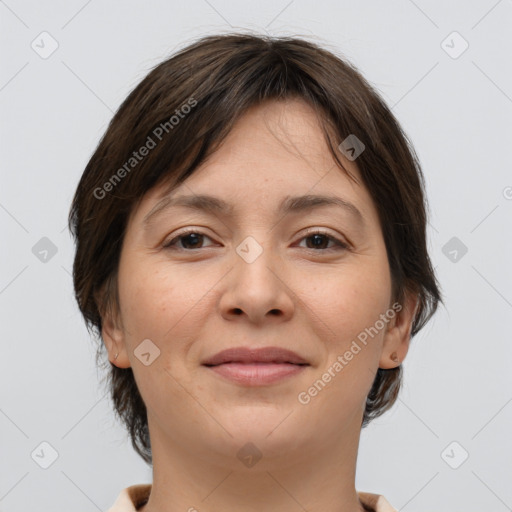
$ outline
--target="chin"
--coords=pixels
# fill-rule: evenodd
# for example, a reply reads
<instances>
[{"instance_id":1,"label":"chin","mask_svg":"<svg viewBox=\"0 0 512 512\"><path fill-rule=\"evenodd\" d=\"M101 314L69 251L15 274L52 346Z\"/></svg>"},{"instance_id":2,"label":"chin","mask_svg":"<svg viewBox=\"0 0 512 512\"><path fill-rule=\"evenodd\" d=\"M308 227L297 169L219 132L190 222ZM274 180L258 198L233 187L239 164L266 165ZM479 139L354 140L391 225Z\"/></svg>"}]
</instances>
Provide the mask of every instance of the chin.
<instances>
[{"instance_id":1,"label":"chin","mask_svg":"<svg viewBox=\"0 0 512 512\"><path fill-rule=\"evenodd\" d=\"M230 415L230 418L221 423L234 438L228 438L238 444L243 444L250 440L254 443L259 445L269 447L282 448L285 452L291 441L295 445L304 432L302 427L290 420L293 415L290 415L291 407L281 411L262 412L261 408L256 407L249 413L245 413Z\"/></svg>"}]
</instances>

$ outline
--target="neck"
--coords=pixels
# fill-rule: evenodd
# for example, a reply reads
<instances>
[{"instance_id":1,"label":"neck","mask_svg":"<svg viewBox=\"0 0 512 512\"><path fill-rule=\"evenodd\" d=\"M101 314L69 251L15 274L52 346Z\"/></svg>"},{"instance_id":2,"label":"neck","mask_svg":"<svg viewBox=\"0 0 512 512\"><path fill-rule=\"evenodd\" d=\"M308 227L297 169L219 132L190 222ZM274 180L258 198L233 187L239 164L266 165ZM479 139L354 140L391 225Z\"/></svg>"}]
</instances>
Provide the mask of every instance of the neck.
<instances>
[{"instance_id":1,"label":"neck","mask_svg":"<svg viewBox=\"0 0 512 512\"><path fill-rule=\"evenodd\" d=\"M220 441L211 447L198 443L194 446L170 439L150 423L153 458L153 484L149 501L141 510L145 512L174 512L178 511L201 512L240 512L259 512L263 510L278 510L282 512L295 512L302 509L311 512L366 512L355 490L355 471L360 431L356 421L353 429L337 432L332 443L316 438L311 441L312 446L281 449L264 439L256 442L257 449L246 446L244 452L237 457L238 449L226 450ZM257 453L261 454L261 459L251 465L258 457ZM240 459L249 461L247 467ZM236 446L243 446L248 443L240 443ZM232 452L235 456L225 456Z\"/></svg>"}]
</instances>

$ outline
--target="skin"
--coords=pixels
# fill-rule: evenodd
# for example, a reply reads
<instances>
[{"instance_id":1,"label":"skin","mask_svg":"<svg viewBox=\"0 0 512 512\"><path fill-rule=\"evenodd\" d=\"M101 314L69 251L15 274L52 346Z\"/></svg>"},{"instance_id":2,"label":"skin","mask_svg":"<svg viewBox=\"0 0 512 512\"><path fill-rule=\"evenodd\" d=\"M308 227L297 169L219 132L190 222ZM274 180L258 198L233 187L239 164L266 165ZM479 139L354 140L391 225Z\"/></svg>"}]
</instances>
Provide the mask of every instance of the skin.
<instances>
[{"instance_id":1,"label":"skin","mask_svg":"<svg viewBox=\"0 0 512 512\"><path fill-rule=\"evenodd\" d=\"M252 108L238 121L220 148L171 194L212 194L230 203L234 209L230 215L174 207L154 217L150 230L143 229L143 219L165 194L162 185L147 193L131 214L122 249L118 276L119 307L114 316L105 316L102 333L112 363L122 368L131 367L147 409L153 456L153 488L144 512L213 511L259 512L263 510L327 512L364 511L355 488L355 469L365 400L378 368L392 368L399 364L389 357L395 352L402 362L408 350L416 297L408 295L402 309L353 358L306 406L297 400L299 392L308 390L360 334L393 306L389 265L375 206L359 178L356 162L340 159L360 183L352 182L330 157L315 111L299 99L281 102L271 101ZM226 380L201 364L208 357L230 346L262 347L272 345L294 350L311 364L299 374L270 385L249 388ZM333 194L355 205L365 219L364 229L351 214L336 206L324 206L308 211L278 215L277 206L286 195ZM264 252L249 264L235 250L248 235L256 239ZM161 353L148 367L133 353L144 339L150 339ZM250 441L262 457L252 468L243 464L236 453ZM349 246L343 249L326 236L316 240L306 228L320 228ZM175 239L188 226L205 237ZM174 240L174 249L162 247L165 243Z\"/></svg>"}]
</instances>

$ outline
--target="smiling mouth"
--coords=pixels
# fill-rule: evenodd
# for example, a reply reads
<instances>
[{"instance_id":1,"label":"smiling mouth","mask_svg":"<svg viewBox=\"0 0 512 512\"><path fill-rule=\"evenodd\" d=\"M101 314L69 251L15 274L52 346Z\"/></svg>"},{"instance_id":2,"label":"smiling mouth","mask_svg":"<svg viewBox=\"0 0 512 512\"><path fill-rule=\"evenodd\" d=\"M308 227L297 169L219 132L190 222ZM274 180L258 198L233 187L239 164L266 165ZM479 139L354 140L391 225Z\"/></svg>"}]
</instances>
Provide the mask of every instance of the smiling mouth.
<instances>
[{"instance_id":1,"label":"smiling mouth","mask_svg":"<svg viewBox=\"0 0 512 512\"><path fill-rule=\"evenodd\" d=\"M240 346L223 350L203 361L202 365L221 378L243 386L264 386L286 380L303 372L310 364L306 359L293 351L280 346L253 347Z\"/></svg>"},{"instance_id":2,"label":"smiling mouth","mask_svg":"<svg viewBox=\"0 0 512 512\"><path fill-rule=\"evenodd\" d=\"M224 365L231 365L235 364L240 365L264 365L268 366L273 365L284 365L307 366L310 364L306 363L277 362L255 361L227 361L227 362L216 364L205 364L202 366L213 367Z\"/></svg>"},{"instance_id":3,"label":"smiling mouth","mask_svg":"<svg viewBox=\"0 0 512 512\"><path fill-rule=\"evenodd\" d=\"M303 372L310 364L299 364L283 362L237 362L233 361L215 365L203 365L222 378L239 385L251 387L254 386L266 386L286 380Z\"/></svg>"},{"instance_id":4,"label":"smiling mouth","mask_svg":"<svg viewBox=\"0 0 512 512\"><path fill-rule=\"evenodd\" d=\"M273 363L271 364L286 363L300 365L309 364L307 360L290 350L275 346L269 346L256 348L252 347L232 347L221 351L203 361L202 365L212 366L230 363L248 363L252 364L261 363Z\"/></svg>"}]
</instances>

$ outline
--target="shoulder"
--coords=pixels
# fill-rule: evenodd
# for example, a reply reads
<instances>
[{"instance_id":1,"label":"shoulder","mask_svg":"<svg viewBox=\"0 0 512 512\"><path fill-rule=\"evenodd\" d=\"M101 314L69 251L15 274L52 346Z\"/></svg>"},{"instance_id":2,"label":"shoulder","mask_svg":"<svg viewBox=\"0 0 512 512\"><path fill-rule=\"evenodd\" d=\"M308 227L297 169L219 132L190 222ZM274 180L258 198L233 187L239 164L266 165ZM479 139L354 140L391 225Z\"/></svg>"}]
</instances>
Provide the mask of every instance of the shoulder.
<instances>
[{"instance_id":1,"label":"shoulder","mask_svg":"<svg viewBox=\"0 0 512 512\"><path fill-rule=\"evenodd\" d=\"M398 512L386 499L384 496L378 494L365 492L358 492L359 498L363 504L367 506L375 512Z\"/></svg>"},{"instance_id":2,"label":"shoulder","mask_svg":"<svg viewBox=\"0 0 512 512\"><path fill-rule=\"evenodd\" d=\"M128 487L122 490L118 496L112 507L107 510L107 512L135 512L140 505L146 501L150 494L152 485L150 484L136 484Z\"/></svg>"}]
</instances>

